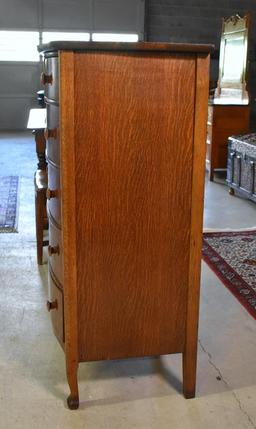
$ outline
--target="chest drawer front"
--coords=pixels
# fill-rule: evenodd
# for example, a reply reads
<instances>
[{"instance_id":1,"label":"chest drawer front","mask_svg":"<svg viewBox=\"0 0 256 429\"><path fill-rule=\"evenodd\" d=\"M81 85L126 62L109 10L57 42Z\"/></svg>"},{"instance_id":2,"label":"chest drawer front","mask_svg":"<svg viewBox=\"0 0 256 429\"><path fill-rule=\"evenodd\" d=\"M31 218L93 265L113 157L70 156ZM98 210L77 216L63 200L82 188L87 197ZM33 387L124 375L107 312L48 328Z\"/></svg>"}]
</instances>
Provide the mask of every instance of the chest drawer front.
<instances>
[{"instance_id":1,"label":"chest drawer front","mask_svg":"<svg viewBox=\"0 0 256 429\"><path fill-rule=\"evenodd\" d=\"M59 168L55 166L50 162L48 164L48 179L47 200L48 212L49 212L59 226L61 226L61 201L60 178L60 172Z\"/></svg>"},{"instance_id":2,"label":"chest drawer front","mask_svg":"<svg viewBox=\"0 0 256 429\"><path fill-rule=\"evenodd\" d=\"M62 286L63 284L63 264L62 253L63 255L62 244L61 231L53 222L50 216L49 221L49 246L48 250L49 256L49 264L52 271L57 279Z\"/></svg>"},{"instance_id":3,"label":"chest drawer front","mask_svg":"<svg viewBox=\"0 0 256 429\"><path fill-rule=\"evenodd\" d=\"M49 273L49 295L48 308L50 311L51 319L54 333L62 346L65 341L64 328L64 306L63 293L61 289L54 280L50 271ZM50 308L49 306L50 303Z\"/></svg>"},{"instance_id":4,"label":"chest drawer front","mask_svg":"<svg viewBox=\"0 0 256 429\"><path fill-rule=\"evenodd\" d=\"M58 62L58 58L56 57L52 57L50 58L46 58L44 62L44 69L42 77L42 83L44 84L45 90L45 97L56 102L60 101L59 100L59 81Z\"/></svg>"},{"instance_id":5,"label":"chest drawer front","mask_svg":"<svg viewBox=\"0 0 256 429\"><path fill-rule=\"evenodd\" d=\"M47 158L57 165L61 164L60 163L60 156L59 133L59 106L51 104L46 104L47 114L47 124L46 135L47 143L46 148L47 154Z\"/></svg>"}]
</instances>

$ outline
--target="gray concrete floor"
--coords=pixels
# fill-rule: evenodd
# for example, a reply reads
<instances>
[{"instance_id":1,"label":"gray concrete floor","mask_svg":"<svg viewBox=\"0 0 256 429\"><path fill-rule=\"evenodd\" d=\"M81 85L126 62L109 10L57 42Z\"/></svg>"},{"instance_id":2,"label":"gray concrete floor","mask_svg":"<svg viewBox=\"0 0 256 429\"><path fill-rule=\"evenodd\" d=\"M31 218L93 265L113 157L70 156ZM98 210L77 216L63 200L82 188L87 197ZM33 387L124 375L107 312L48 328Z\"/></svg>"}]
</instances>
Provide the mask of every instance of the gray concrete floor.
<instances>
[{"instance_id":1,"label":"gray concrete floor","mask_svg":"<svg viewBox=\"0 0 256 429\"><path fill-rule=\"evenodd\" d=\"M19 234L0 234L0 423L0 429L44 428L78 429L82 428L95 429L148 429L165 428L197 429L256 428L256 323L206 265L202 263L202 275L197 388L196 399L184 400L181 391L181 355L174 355L151 359L140 359L80 364L79 381L81 406L78 411L68 411L65 401L68 391L65 372L64 355L53 334L45 304L47 297L47 265L39 268L36 263L33 174L36 163L33 140L30 134L0 134L0 175L17 174L21 176ZM228 195L227 188L220 182L206 184L205 214L205 226L209 228L244 228L256 226L256 206L248 201Z\"/></svg>"}]
</instances>

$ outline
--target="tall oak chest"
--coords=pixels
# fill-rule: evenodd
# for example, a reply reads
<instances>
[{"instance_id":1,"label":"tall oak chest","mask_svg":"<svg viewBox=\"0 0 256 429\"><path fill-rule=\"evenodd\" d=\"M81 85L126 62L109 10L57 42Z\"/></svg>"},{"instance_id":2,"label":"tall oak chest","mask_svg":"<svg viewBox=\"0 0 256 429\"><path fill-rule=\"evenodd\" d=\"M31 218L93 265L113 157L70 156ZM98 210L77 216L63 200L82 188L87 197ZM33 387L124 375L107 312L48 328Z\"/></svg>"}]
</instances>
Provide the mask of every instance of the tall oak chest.
<instances>
[{"instance_id":1,"label":"tall oak chest","mask_svg":"<svg viewBox=\"0 0 256 429\"><path fill-rule=\"evenodd\" d=\"M48 166L49 266L49 300L47 304L51 314L54 332L65 352L68 383L71 391L67 402L71 410L79 406L77 371L79 362L178 353L183 355L184 396L193 398L195 390L202 223L208 90L209 46L153 43L119 44L86 42L52 42L39 48L44 54L44 71L42 76L47 107L47 126L46 130Z\"/></svg>"}]
</instances>

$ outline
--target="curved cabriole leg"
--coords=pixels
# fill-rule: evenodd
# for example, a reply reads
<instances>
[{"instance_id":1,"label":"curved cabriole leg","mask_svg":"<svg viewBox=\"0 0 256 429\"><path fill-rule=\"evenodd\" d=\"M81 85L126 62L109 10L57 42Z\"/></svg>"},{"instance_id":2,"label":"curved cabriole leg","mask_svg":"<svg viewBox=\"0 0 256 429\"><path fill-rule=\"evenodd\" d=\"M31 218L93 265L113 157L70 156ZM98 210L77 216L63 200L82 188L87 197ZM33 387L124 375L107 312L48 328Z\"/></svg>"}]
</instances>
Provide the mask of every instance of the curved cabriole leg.
<instances>
[{"instance_id":1,"label":"curved cabriole leg","mask_svg":"<svg viewBox=\"0 0 256 429\"><path fill-rule=\"evenodd\" d=\"M77 396L72 396L72 394L70 394L67 399L67 404L70 410L75 410L79 408L79 397Z\"/></svg>"},{"instance_id":2,"label":"curved cabriole leg","mask_svg":"<svg viewBox=\"0 0 256 429\"><path fill-rule=\"evenodd\" d=\"M67 399L67 404L69 408L69 409L73 410L78 409L79 405L79 394L78 389L77 374L78 366L72 363L68 364L67 362L67 378L71 392Z\"/></svg>"}]
</instances>

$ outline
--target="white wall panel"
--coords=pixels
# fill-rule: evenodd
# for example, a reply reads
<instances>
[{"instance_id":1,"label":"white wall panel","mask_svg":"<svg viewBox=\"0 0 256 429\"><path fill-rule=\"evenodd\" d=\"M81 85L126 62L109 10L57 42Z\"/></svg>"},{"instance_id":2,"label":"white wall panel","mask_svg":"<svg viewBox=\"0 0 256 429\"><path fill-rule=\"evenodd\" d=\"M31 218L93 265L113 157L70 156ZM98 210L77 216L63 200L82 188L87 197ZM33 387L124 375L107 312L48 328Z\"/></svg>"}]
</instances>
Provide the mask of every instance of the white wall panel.
<instances>
[{"instance_id":1,"label":"white wall panel","mask_svg":"<svg viewBox=\"0 0 256 429\"><path fill-rule=\"evenodd\" d=\"M144 0L0 0L0 29L13 30L64 31L117 32L138 33L140 38L143 39L144 29ZM36 102L36 91L40 89L40 64L15 62L7 63L0 61L0 129L25 129L29 110Z\"/></svg>"}]
</instances>

